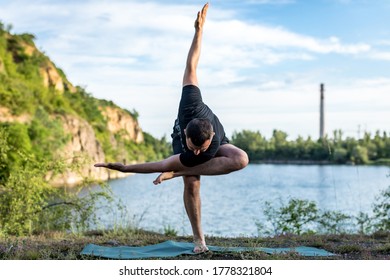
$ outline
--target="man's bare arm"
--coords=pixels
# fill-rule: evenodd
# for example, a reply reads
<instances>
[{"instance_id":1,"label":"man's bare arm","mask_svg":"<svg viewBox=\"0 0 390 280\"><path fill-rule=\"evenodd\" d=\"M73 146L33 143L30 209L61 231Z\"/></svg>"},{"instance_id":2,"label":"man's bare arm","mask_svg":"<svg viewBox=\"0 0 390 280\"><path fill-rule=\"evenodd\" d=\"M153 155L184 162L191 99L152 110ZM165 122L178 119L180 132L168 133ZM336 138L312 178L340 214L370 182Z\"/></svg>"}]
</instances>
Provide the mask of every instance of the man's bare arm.
<instances>
[{"instance_id":1,"label":"man's bare arm","mask_svg":"<svg viewBox=\"0 0 390 280\"><path fill-rule=\"evenodd\" d=\"M231 172L239 170L245 167L249 162L247 154L242 150L230 144L227 144L220 147L216 157L202 164L192 167L185 167L180 161L180 155L174 155L162 161L128 165L124 165L121 163L99 163L95 164L95 167L102 167L122 172L135 173L162 173L154 180L154 184L159 184L164 181L180 176L195 175L218 175L227 174Z\"/></svg>"},{"instance_id":2,"label":"man's bare arm","mask_svg":"<svg viewBox=\"0 0 390 280\"><path fill-rule=\"evenodd\" d=\"M181 164L180 160L179 155L174 155L161 161L154 162L150 162L138 164L125 165L121 163L98 163L93 166L97 167L102 167L127 173L153 173L173 171L178 171L182 170L186 167Z\"/></svg>"}]
</instances>

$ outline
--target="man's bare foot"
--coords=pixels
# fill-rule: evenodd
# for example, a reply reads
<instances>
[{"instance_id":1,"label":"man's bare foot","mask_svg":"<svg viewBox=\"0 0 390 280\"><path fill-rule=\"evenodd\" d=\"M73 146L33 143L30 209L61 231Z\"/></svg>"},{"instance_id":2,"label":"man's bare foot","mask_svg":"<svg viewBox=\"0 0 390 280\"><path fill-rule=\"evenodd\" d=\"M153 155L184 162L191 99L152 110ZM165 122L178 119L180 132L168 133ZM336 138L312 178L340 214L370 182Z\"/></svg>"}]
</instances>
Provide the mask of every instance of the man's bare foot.
<instances>
[{"instance_id":1,"label":"man's bare foot","mask_svg":"<svg viewBox=\"0 0 390 280\"><path fill-rule=\"evenodd\" d=\"M206 3L203 7L201 11L198 12L197 17L197 18L194 25L196 30L200 30L202 29L205 22L206 17L208 8L209 7L209 3Z\"/></svg>"},{"instance_id":2,"label":"man's bare foot","mask_svg":"<svg viewBox=\"0 0 390 280\"><path fill-rule=\"evenodd\" d=\"M195 246L193 250L194 253L197 254L204 253L210 250L208 248L206 245L207 244L197 243L199 242L194 242Z\"/></svg>"},{"instance_id":3,"label":"man's bare foot","mask_svg":"<svg viewBox=\"0 0 390 280\"><path fill-rule=\"evenodd\" d=\"M168 180L174 178L174 172L172 171L170 172L164 172L159 175L159 176L152 182L156 185L161 183L166 180Z\"/></svg>"}]
</instances>

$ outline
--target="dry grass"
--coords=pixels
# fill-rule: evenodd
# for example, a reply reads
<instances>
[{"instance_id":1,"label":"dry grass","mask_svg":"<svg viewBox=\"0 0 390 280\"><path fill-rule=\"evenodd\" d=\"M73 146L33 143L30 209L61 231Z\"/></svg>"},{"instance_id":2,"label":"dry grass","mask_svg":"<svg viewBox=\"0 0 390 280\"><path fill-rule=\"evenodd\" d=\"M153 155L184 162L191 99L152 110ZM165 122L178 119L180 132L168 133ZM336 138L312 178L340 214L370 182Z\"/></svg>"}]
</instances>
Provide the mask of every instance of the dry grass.
<instances>
[{"instance_id":1,"label":"dry grass","mask_svg":"<svg viewBox=\"0 0 390 280\"><path fill-rule=\"evenodd\" d=\"M124 230L115 232L109 231L105 232L101 231L90 232L82 235L67 234L59 232L53 232L25 237L6 237L0 238L0 259L7 260L81 260L92 258L80 254L85 245L92 243L100 245L113 246L125 245L132 246L141 246L159 243L167 240L184 241L190 242L192 237L169 237L155 233L136 230ZM324 258L327 259L374 260L390 259L390 232L384 232L371 235L319 235L297 236L293 235L264 238L227 238L207 237L208 244L212 245L230 247L238 246L253 247L285 247L308 246L324 249L338 255ZM238 253L210 252L199 255L183 255L171 259L192 260L234 260L269 260L280 259L284 260L315 259L311 257L303 257L293 253L274 255L269 255L263 252L251 252Z\"/></svg>"}]
</instances>

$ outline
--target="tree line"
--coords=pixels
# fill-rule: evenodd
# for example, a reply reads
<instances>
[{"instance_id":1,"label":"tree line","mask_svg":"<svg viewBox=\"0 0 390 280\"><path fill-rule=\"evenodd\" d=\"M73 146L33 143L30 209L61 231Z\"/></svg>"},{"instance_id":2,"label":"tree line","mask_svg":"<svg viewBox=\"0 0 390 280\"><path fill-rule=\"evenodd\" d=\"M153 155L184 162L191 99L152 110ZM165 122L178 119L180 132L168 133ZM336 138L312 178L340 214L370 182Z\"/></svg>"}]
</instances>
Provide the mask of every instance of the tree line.
<instances>
[{"instance_id":1,"label":"tree line","mask_svg":"<svg viewBox=\"0 0 390 280\"><path fill-rule=\"evenodd\" d=\"M390 138L387 132L376 131L375 135L365 131L363 138L358 139L349 136L344 139L342 130L334 130L332 138L326 137L322 139L315 140L310 137L304 138L300 136L295 140L288 140L288 134L279 130L274 130L269 140L258 131L243 130L240 132L235 132L232 136L232 143L247 152L251 162L272 161L276 162L281 161L322 162L340 164L377 164L390 165Z\"/></svg>"}]
</instances>

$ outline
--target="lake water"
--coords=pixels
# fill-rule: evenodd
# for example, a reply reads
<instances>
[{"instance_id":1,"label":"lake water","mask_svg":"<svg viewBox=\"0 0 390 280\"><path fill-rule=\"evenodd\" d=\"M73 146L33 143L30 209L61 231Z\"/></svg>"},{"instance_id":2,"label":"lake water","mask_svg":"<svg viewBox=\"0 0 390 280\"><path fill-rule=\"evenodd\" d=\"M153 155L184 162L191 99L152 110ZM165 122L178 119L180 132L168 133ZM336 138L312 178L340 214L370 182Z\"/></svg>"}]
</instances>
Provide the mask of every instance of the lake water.
<instances>
[{"instance_id":1,"label":"lake water","mask_svg":"<svg viewBox=\"0 0 390 280\"><path fill-rule=\"evenodd\" d=\"M235 237L240 236L258 236L256 221L264 221L262 209L266 201L273 202L276 208L281 198L286 203L289 198L307 199L315 202L320 210L337 210L349 214L357 214L361 211L371 213L372 205L378 195L390 185L390 168L373 166L301 165L250 164L243 170L223 176L205 176L201 177L202 215L202 222L205 234L209 236ZM122 179L114 180L109 182L114 194L115 199L120 200L126 206L128 214L124 218L118 207L102 210L97 213L104 227L110 227L116 224L125 224L129 222L143 229L160 232L164 232L164 228L169 227L176 230L179 235L192 235L191 228L185 212L182 198L183 190L182 178L176 178L156 186L151 182L158 174L137 174Z\"/></svg>"}]
</instances>

